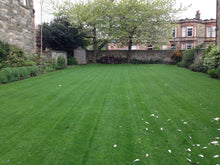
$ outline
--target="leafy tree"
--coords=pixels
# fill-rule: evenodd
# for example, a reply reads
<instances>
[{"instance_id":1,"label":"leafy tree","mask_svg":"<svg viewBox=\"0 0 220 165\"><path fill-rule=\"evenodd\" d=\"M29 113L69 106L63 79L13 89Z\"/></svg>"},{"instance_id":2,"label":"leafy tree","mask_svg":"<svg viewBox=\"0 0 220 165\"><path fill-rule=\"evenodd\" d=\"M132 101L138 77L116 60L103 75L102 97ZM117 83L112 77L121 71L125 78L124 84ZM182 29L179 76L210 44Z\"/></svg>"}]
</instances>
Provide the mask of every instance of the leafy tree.
<instances>
[{"instance_id":1,"label":"leafy tree","mask_svg":"<svg viewBox=\"0 0 220 165\"><path fill-rule=\"evenodd\" d=\"M182 10L181 8L177 9L174 8L174 3L175 5L176 0L150 0L152 1L144 0L119 0L116 7L115 12L117 16L116 24L118 25L114 31L115 39L123 45L128 46L128 50L131 50L132 45L138 43L149 45L160 43L170 36L173 25L175 21L176 16L175 16L178 12ZM130 54L128 51L128 63L130 63Z\"/></svg>"},{"instance_id":2,"label":"leafy tree","mask_svg":"<svg viewBox=\"0 0 220 165\"><path fill-rule=\"evenodd\" d=\"M43 39L43 49L50 48L54 50L61 50L66 51L70 54L73 54L73 49L78 47L81 46L83 47L87 45L87 41L85 39L85 34L77 32L79 31L79 28L75 28L71 26L67 19L64 17L59 17L55 19L50 23L51 24L45 23L43 25L43 29L42 33Z\"/></svg>"},{"instance_id":3,"label":"leafy tree","mask_svg":"<svg viewBox=\"0 0 220 165\"><path fill-rule=\"evenodd\" d=\"M108 41L112 39L113 21L114 6L112 0L89 0L85 3L84 1L72 3L74 2L65 1L63 5L58 6L58 15L63 14L68 16L69 20L73 26L78 26L82 27L81 31L79 32L83 33L86 33L87 37L91 41L93 48L93 62L96 62L96 58L98 54L98 53L108 42Z\"/></svg>"},{"instance_id":4,"label":"leafy tree","mask_svg":"<svg viewBox=\"0 0 220 165\"><path fill-rule=\"evenodd\" d=\"M94 56L93 61L95 62L99 50L112 39L116 39L117 42L127 46L130 51L132 46L132 45L136 43L149 44L154 44L159 43L165 39L170 37L171 32L177 13L182 10L182 8L176 9L174 7L176 0L108 0L95 0L81 1L73 3L66 0L63 5L58 5L58 14L63 13L61 14L67 15L73 25L77 25L81 27L83 32L86 32L88 38L91 38L93 45ZM130 54L128 50L128 61L130 64Z\"/></svg>"}]
</instances>

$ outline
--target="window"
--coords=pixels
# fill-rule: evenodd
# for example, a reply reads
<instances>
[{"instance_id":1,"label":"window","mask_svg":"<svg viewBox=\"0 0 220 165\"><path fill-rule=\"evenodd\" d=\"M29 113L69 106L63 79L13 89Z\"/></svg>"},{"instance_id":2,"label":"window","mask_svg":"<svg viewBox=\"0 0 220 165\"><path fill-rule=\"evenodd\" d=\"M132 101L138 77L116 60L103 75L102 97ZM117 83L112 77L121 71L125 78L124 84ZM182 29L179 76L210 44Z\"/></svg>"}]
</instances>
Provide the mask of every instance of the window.
<instances>
[{"instance_id":1,"label":"window","mask_svg":"<svg viewBox=\"0 0 220 165\"><path fill-rule=\"evenodd\" d=\"M182 49L187 49L185 47L185 43L182 44Z\"/></svg>"},{"instance_id":2,"label":"window","mask_svg":"<svg viewBox=\"0 0 220 165\"><path fill-rule=\"evenodd\" d=\"M27 4L26 0L21 0L21 4L25 6L27 6Z\"/></svg>"},{"instance_id":3,"label":"window","mask_svg":"<svg viewBox=\"0 0 220 165\"><path fill-rule=\"evenodd\" d=\"M167 50L167 45L162 45L162 49L165 50Z\"/></svg>"},{"instance_id":4,"label":"window","mask_svg":"<svg viewBox=\"0 0 220 165\"><path fill-rule=\"evenodd\" d=\"M211 37L211 27L207 27L207 37Z\"/></svg>"},{"instance_id":5,"label":"window","mask_svg":"<svg viewBox=\"0 0 220 165\"><path fill-rule=\"evenodd\" d=\"M182 27L182 37L185 37L186 35L186 27Z\"/></svg>"},{"instance_id":6,"label":"window","mask_svg":"<svg viewBox=\"0 0 220 165\"><path fill-rule=\"evenodd\" d=\"M191 36L193 36L193 27L191 26L189 27L187 27L188 34L189 38Z\"/></svg>"},{"instance_id":7,"label":"window","mask_svg":"<svg viewBox=\"0 0 220 165\"><path fill-rule=\"evenodd\" d=\"M133 45L131 48L131 50L137 50L137 46Z\"/></svg>"},{"instance_id":8,"label":"window","mask_svg":"<svg viewBox=\"0 0 220 165\"><path fill-rule=\"evenodd\" d=\"M176 38L176 28L173 28L172 33L174 38Z\"/></svg>"},{"instance_id":9,"label":"window","mask_svg":"<svg viewBox=\"0 0 220 165\"><path fill-rule=\"evenodd\" d=\"M152 45L148 45L148 50L153 50L153 46Z\"/></svg>"},{"instance_id":10,"label":"window","mask_svg":"<svg viewBox=\"0 0 220 165\"><path fill-rule=\"evenodd\" d=\"M216 27L212 27L212 37L216 37Z\"/></svg>"},{"instance_id":11,"label":"window","mask_svg":"<svg viewBox=\"0 0 220 165\"><path fill-rule=\"evenodd\" d=\"M187 43L187 49L191 49L192 47L192 43Z\"/></svg>"},{"instance_id":12,"label":"window","mask_svg":"<svg viewBox=\"0 0 220 165\"><path fill-rule=\"evenodd\" d=\"M175 44L171 44L171 49L174 50L176 49L176 45Z\"/></svg>"}]
</instances>

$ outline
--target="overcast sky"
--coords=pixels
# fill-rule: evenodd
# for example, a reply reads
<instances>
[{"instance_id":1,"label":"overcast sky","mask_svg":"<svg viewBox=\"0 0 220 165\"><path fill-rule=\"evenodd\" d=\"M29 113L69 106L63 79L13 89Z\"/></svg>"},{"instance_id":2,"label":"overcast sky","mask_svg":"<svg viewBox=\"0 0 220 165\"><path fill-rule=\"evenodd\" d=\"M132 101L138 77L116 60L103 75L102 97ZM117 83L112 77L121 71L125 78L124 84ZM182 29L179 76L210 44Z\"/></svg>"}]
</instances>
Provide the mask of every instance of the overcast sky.
<instances>
[{"instance_id":1,"label":"overcast sky","mask_svg":"<svg viewBox=\"0 0 220 165\"><path fill-rule=\"evenodd\" d=\"M178 8L181 3L183 6L187 6L191 4L191 8L190 6L187 11L183 12L180 16L181 19L190 18L195 18L195 15L197 10L200 10L201 15L201 19L211 19L211 18L215 19L216 17L216 0L176 0L177 2L177 6ZM34 0L34 7L36 12L35 15L35 24L40 24L40 8L39 1L41 0ZM45 13L44 14L44 21L48 22L49 20L50 22L51 18L47 13L49 12ZM43 1L48 1L49 3L49 0L45 0ZM51 10L46 10L49 11Z\"/></svg>"}]
</instances>

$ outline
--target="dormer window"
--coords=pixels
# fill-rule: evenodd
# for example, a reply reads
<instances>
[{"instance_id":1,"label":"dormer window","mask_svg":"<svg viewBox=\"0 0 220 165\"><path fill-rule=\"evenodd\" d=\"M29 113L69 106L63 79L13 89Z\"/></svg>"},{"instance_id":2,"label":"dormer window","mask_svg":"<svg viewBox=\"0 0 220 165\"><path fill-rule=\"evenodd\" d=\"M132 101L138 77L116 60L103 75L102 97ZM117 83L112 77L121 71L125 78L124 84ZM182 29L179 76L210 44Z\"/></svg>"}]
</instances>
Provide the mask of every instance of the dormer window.
<instances>
[{"instance_id":1,"label":"dormer window","mask_svg":"<svg viewBox=\"0 0 220 165\"><path fill-rule=\"evenodd\" d=\"M25 0L20 0L22 5L27 6L27 1Z\"/></svg>"}]
</instances>

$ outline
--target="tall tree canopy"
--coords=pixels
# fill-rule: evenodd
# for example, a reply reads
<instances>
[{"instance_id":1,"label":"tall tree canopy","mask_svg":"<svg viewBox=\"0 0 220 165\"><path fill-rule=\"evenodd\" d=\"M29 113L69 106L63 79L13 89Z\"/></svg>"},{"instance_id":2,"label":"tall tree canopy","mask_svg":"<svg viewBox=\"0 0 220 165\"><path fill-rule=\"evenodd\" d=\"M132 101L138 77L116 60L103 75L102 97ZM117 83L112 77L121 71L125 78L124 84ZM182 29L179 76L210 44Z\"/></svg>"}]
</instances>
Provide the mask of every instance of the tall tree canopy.
<instances>
[{"instance_id":1,"label":"tall tree canopy","mask_svg":"<svg viewBox=\"0 0 220 165\"><path fill-rule=\"evenodd\" d=\"M43 37L43 48L50 48L56 50L63 50L68 52L68 54L72 54L73 53L73 49L78 47L80 46L84 47L87 46L87 42L85 39L85 35L84 33L80 33L78 32L80 28L78 26L78 28L71 26L70 22L68 21L66 17L59 17L55 19L50 23L44 23L43 26L43 33L42 31Z\"/></svg>"},{"instance_id":2,"label":"tall tree canopy","mask_svg":"<svg viewBox=\"0 0 220 165\"><path fill-rule=\"evenodd\" d=\"M65 1L64 5L60 5L58 9L58 13L62 13L68 16L70 20L71 24L75 24L82 27L83 32L86 32L88 38L92 39L94 54L94 62L95 62L98 52L105 44L112 39L117 39L115 40L123 45L127 45L130 51L131 49L132 45L136 43L149 44L149 43L153 44L158 43L162 41L170 35L173 24L176 19L176 14L184 9L180 7L181 8L175 9L176 0L90 0L84 1L86 0L73 3L69 1ZM128 52L128 62L130 62L130 57Z\"/></svg>"},{"instance_id":3,"label":"tall tree canopy","mask_svg":"<svg viewBox=\"0 0 220 165\"><path fill-rule=\"evenodd\" d=\"M111 0L89 0L86 2L82 1L75 3L69 1L65 1L62 5L58 7L58 15L62 14L68 16L69 20L70 21L72 25L74 25L82 27L81 32L86 33L88 38L90 39L93 46L94 55L93 58L93 62L96 62L96 58L99 51L107 44L110 39L112 39L112 27L113 25L112 16L114 12L114 8L113 4Z\"/></svg>"}]
</instances>

